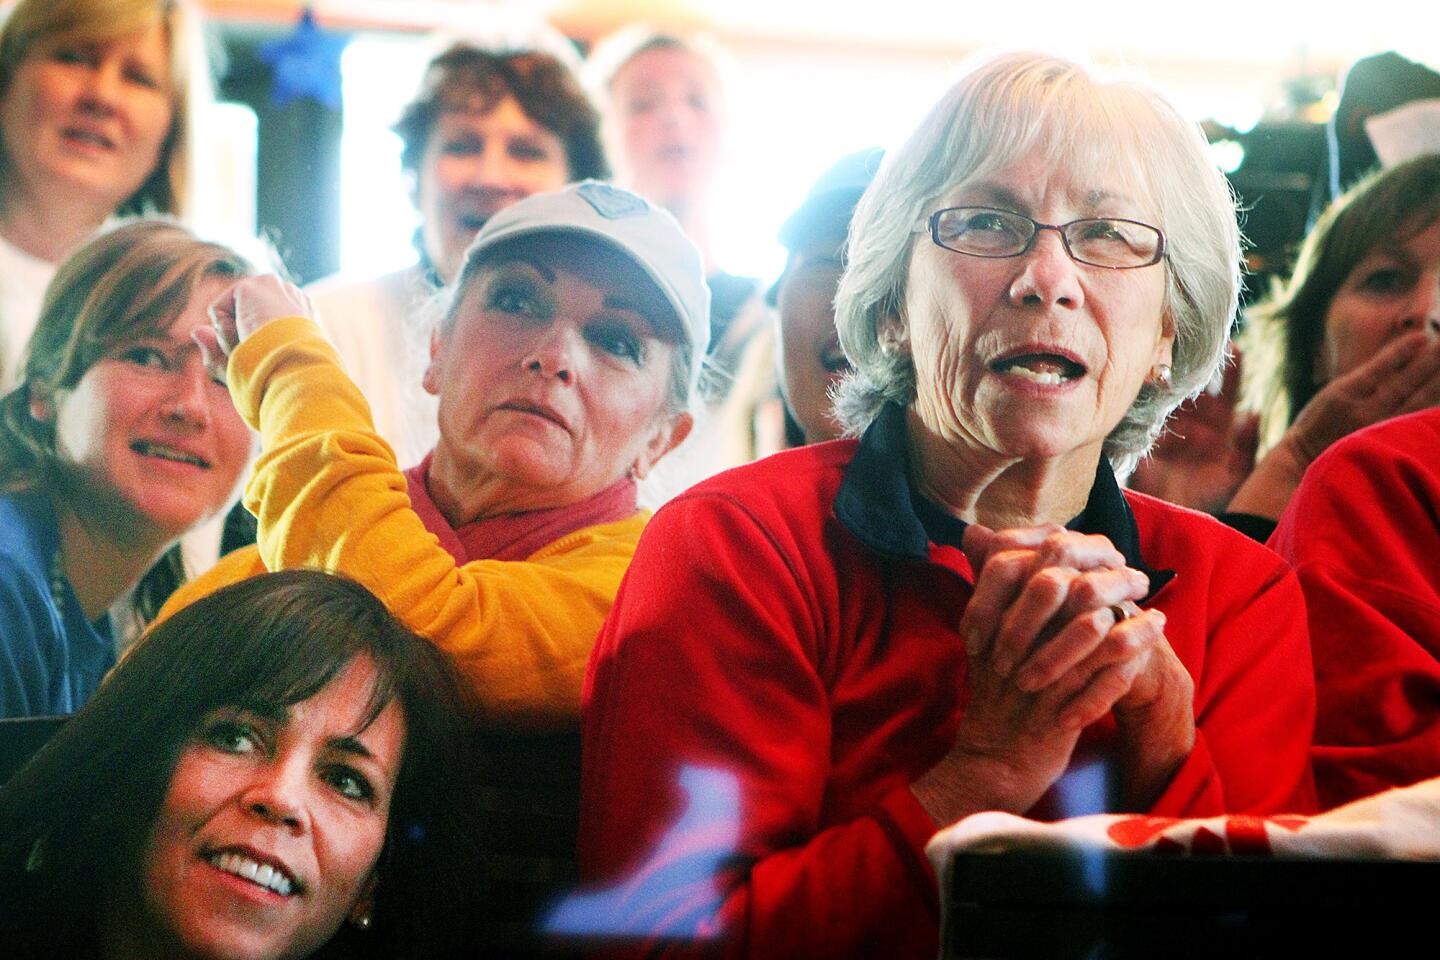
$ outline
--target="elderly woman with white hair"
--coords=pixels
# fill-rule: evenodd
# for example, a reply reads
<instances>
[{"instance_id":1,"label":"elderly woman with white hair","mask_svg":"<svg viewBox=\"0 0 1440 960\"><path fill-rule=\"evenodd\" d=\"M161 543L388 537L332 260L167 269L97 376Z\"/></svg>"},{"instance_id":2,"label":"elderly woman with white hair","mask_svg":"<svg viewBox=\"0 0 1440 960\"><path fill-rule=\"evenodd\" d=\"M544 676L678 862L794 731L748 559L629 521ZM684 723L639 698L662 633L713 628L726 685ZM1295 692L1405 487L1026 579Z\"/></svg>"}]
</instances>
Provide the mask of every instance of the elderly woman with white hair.
<instances>
[{"instance_id":1,"label":"elderly woman with white hair","mask_svg":"<svg viewBox=\"0 0 1440 960\"><path fill-rule=\"evenodd\" d=\"M720 954L935 956L937 882L921 851L937 829L978 810L1004 810L1044 818L1103 811L1148 811L1160 817L1308 809L1314 804L1307 750L1315 706L1303 607L1295 577L1278 558L1207 517L1120 489L1114 477L1147 449L1169 411L1208 380L1220 361L1237 298L1239 242L1232 198L1197 129L1144 84L1102 79L1066 60L1011 53L975 63L885 165L857 208L836 310L842 343L857 369L841 390L837 410L854 438L784 453L703 483L665 506L648 526L591 660L587 681L580 863L587 882L613 885L630 923L607 928L664 942L715 936Z\"/></svg>"}]
</instances>

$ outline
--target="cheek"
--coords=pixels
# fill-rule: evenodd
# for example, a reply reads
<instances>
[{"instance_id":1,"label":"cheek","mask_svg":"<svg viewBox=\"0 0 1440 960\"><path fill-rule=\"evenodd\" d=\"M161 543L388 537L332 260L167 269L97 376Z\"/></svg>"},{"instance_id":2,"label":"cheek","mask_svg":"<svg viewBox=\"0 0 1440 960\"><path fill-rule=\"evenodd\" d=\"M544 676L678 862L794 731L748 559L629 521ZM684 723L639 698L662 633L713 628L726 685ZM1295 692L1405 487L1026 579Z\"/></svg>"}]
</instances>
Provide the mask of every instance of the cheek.
<instances>
[{"instance_id":1,"label":"cheek","mask_svg":"<svg viewBox=\"0 0 1440 960\"><path fill-rule=\"evenodd\" d=\"M105 449L108 439L119 431L119 422L124 419L125 406L113 403L102 385L97 385L87 377L60 404L57 411L55 433L57 450L65 460L80 461L105 456Z\"/></svg>"},{"instance_id":2,"label":"cheek","mask_svg":"<svg viewBox=\"0 0 1440 960\"><path fill-rule=\"evenodd\" d=\"M250 455L253 443L253 435L241 417L233 408L217 411L217 431L221 451L236 475L242 470Z\"/></svg>"},{"instance_id":3,"label":"cheek","mask_svg":"<svg viewBox=\"0 0 1440 960\"><path fill-rule=\"evenodd\" d=\"M140 125L143 129L143 138L145 146L157 155L162 148L172 126L173 112L171 105L167 102L156 102L152 100L137 107L137 114L142 117Z\"/></svg>"}]
</instances>

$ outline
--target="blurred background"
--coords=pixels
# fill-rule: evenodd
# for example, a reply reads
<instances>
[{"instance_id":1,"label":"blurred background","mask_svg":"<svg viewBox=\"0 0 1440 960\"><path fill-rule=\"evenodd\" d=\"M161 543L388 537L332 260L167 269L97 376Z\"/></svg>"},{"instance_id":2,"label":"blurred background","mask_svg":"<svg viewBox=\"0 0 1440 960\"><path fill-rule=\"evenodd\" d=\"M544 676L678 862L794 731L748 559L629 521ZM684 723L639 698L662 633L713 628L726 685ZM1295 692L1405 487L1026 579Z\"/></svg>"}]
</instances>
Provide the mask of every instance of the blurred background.
<instances>
[{"instance_id":1,"label":"blurred background","mask_svg":"<svg viewBox=\"0 0 1440 960\"><path fill-rule=\"evenodd\" d=\"M966 54L994 45L1042 48L1134 69L1161 87L1210 134L1216 157L1244 200L1255 287L1284 267L1312 212L1328 198L1326 133L1346 70L1361 57L1388 50L1433 68L1440 64L1440 17L1430 4L1377 0L1365 4L1257 2L1210 6L1139 2L934 3L909 0L323 0L309 4L272 0L203 0L215 44L222 99L211 134L224 159L210 174L219 181L210 217L233 228L264 230L302 282L334 272L370 276L415 261L411 237L417 218L398 164L399 141L389 129L442 37L524 35L528 25L543 20L564 33L582 56L597 39L632 21L708 34L729 53L730 149L714 243L719 260L735 273L771 279L784 263L775 231L818 173L842 153L903 137ZM314 25L296 29L308 8Z\"/></svg>"}]
</instances>

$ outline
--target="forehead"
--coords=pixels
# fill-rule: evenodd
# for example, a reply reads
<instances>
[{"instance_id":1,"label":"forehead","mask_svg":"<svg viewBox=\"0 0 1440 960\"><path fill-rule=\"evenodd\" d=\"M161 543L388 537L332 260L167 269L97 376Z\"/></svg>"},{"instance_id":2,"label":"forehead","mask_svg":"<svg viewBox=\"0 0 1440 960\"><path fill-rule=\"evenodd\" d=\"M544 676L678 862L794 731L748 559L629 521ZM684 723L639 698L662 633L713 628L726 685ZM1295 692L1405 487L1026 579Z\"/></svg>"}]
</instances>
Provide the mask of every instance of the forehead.
<instances>
[{"instance_id":1,"label":"forehead","mask_svg":"<svg viewBox=\"0 0 1440 960\"><path fill-rule=\"evenodd\" d=\"M398 761L404 739L405 721L402 707L393 698L371 718L379 675L373 660L368 655L358 655L324 686L309 697L290 706L287 712L287 723L318 739L351 736L360 740L380 759Z\"/></svg>"},{"instance_id":2,"label":"forehead","mask_svg":"<svg viewBox=\"0 0 1440 960\"><path fill-rule=\"evenodd\" d=\"M1152 216L1158 215L1148 170L1133 150L1102 134L1089 132L1057 142L1040 138L984 158L972 172L954 182L941 198L947 200L965 199L1029 211L1048 202L1062 203L1073 211Z\"/></svg>"},{"instance_id":3,"label":"forehead","mask_svg":"<svg viewBox=\"0 0 1440 960\"><path fill-rule=\"evenodd\" d=\"M433 138L467 133L488 134L512 134L538 136L552 135L550 131L527 114L516 99L508 93L497 100L491 101L476 99L472 102L461 102L439 113Z\"/></svg>"},{"instance_id":4,"label":"forehead","mask_svg":"<svg viewBox=\"0 0 1440 960\"><path fill-rule=\"evenodd\" d=\"M718 88L718 78L713 67L700 56L682 47L662 46L645 50L630 58L616 73L612 81L614 90L639 91L656 85L673 84L709 89Z\"/></svg>"},{"instance_id":5,"label":"forehead","mask_svg":"<svg viewBox=\"0 0 1440 960\"><path fill-rule=\"evenodd\" d=\"M576 234L545 234L518 238L489 253L476 272L473 287L483 286L511 265L523 263L580 283L607 300L624 304L647 318L656 333L669 339L679 326L672 307L658 286L635 261L604 241Z\"/></svg>"},{"instance_id":6,"label":"forehead","mask_svg":"<svg viewBox=\"0 0 1440 960\"><path fill-rule=\"evenodd\" d=\"M30 48L33 53L41 57L48 56L59 48L75 46L96 46L112 49L122 54L152 61L158 66L168 65L170 40L168 27L163 20L156 18L147 22L120 24L110 21L86 22L75 27L37 38Z\"/></svg>"}]
</instances>

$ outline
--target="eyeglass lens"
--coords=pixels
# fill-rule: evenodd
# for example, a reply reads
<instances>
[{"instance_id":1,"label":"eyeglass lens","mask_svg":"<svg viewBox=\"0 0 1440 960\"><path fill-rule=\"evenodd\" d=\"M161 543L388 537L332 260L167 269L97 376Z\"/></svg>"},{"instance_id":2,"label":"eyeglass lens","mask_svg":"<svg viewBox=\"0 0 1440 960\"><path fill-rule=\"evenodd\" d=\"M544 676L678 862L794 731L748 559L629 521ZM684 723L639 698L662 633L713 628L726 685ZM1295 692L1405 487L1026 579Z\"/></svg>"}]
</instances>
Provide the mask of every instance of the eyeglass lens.
<instances>
[{"instance_id":1,"label":"eyeglass lens","mask_svg":"<svg viewBox=\"0 0 1440 960\"><path fill-rule=\"evenodd\" d=\"M1042 225L1018 213L990 208L962 207L943 210L936 214L933 224L934 239L941 246L957 252L984 257L1006 257L1020 255L1028 249ZM1108 267L1144 266L1156 261L1162 234L1154 227L1125 219L1086 218L1058 226L1070 255L1079 262Z\"/></svg>"}]
</instances>

